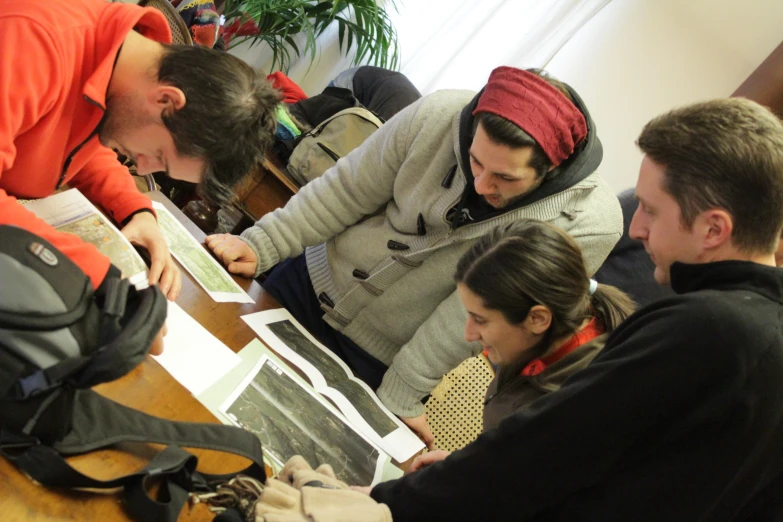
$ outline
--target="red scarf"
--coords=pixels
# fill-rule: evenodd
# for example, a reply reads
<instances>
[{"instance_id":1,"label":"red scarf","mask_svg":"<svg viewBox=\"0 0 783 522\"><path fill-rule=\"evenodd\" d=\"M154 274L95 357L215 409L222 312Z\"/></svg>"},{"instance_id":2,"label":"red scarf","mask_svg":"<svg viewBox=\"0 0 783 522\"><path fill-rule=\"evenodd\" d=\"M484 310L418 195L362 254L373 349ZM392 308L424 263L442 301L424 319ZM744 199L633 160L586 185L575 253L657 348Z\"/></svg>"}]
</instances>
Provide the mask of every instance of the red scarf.
<instances>
[{"instance_id":1,"label":"red scarf","mask_svg":"<svg viewBox=\"0 0 783 522\"><path fill-rule=\"evenodd\" d=\"M594 317L584 328L574 334L569 340L548 356L536 359L527 364L521 372L521 375L528 376L533 376L539 374L552 364L558 361L581 346L603 334L604 330Z\"/></svg>"}]
</instances>

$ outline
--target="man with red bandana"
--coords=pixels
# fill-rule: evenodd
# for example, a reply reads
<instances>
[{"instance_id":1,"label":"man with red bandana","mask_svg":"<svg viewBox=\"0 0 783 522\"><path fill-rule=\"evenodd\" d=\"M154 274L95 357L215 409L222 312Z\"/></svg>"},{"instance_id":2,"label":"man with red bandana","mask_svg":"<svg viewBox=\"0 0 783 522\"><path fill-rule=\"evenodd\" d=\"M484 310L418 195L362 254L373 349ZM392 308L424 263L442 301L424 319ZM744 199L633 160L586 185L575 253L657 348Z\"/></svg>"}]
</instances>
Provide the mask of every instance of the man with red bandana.
<instances>
[{"instance_id":1,"label":"man with red bandana","mask_svg":"<svg viewBox=\"0 0 783 522\"><path fill-rule=\"evenodd\" d=\"M590 274L596 271L622 234L622 212L614 194L595 171L602 159L602 148L586 106L573 89L538 72L501 66L494 70L482 92L440 91L423 98L401 111L359 147L303 189L284 207L264 217L239 237L219 234L208 238L208 245L234 273L255 277L275 266L264 285L292 314L375 390L385 405L422 436L429 446L433 441L421 401L440 381L443 375L480 350L478 345L465 342L462 334L466 316L457 294L453 276L457 260L475 241L495 226L528 217L552 222L569 232L581 246Z\"/></svg>"}]
</instances>

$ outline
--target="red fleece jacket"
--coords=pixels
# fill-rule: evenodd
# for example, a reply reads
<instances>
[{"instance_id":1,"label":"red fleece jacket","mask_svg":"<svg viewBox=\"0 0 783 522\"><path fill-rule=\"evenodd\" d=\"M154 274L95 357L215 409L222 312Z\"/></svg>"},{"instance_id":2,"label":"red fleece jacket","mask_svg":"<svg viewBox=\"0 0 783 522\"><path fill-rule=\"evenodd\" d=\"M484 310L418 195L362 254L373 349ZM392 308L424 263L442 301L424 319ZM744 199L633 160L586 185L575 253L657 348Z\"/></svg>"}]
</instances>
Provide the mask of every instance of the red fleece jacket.
<instances>
[{"instance_id":1,"label":"red fleece jacket","mask_svg":"<svg viewBox=\"0 0 783 522\"><path fill-rule=\"evenodd\" d=\"M75 262L89 276L96 289L108 271L109 261L93 246L85 243L75 236L58 232L20 205L14 198L41 198L51 194L64 183L77 188L90 200L104 209L116 222L121 222L136 211L152 207L149 199L138 192L128 170L119 163L114 152L99 143L96 132L105 110L106 94L118 52L127 34L133 29L154 40L169 43L172 37L165 17L158 11L127 4L92 0L0 0L0 173L0 224L16 225L44 237Z\"/></svg>"}]
</instances>

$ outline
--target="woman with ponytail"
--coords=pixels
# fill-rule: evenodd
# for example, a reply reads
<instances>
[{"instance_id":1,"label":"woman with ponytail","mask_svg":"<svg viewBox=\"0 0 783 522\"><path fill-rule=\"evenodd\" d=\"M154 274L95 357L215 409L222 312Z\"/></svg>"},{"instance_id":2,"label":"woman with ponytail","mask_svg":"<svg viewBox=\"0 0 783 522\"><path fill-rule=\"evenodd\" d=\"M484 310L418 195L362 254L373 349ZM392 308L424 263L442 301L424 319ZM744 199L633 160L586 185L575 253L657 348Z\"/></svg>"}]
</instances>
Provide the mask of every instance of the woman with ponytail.
<instances>
[{"instance_id":1,"label":"woman with ponytail","mask_svg":"<svg viewBox=\"0 0 783 522\"><path fill-rule=\"evenodd\" d=\"M496 376L489 387L485 404L484 430L495 427L504 417L547 393L557 390L565 379L586 366L603 348L607 335L634 311L634 304L626 294L611 286L599 285L588 277L581 251L575 241L562 230L546 222L525 220L495 230L478 241L459 261L455 276L460 297L468 313L465 335L467 341L480 342L490 361L497 366Z\"/></svg>"},{"instance_id":2,"label":"woman with ponytail","mask_svg":"<svg viewBox=\"0 0 783 522\"><path fill-rule=\"evenodd\" d=\"M634 311L634 303L626 294L612 286L601 285L588 277L580 248L570 236L550 223L534 220L525 220L495 229L477 242L458 262L455 278L459 295L468 313L465 334L466 340L481 343L485 353L498 370L487 391L484 410L484 431L494 428L506 417L546 394L557 390L566 379L589 364L604 346L608 334ZM446 457L449 452L434 451L417 457L411 466L413 471Z\"/></svg>"}]
</instances>

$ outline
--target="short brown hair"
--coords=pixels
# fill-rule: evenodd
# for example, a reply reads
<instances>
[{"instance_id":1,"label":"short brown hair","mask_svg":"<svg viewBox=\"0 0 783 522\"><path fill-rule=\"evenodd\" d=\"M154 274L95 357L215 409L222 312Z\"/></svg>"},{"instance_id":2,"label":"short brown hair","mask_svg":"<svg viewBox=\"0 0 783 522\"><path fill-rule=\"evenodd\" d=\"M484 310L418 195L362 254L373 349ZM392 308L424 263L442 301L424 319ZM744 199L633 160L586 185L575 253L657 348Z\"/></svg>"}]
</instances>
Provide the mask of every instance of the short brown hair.
<instances>
[{"instance_id":1,"label":"short brown hair","mask_svg":"<svg viewBox=\"0 0 783 522\"><path fill-rule=\"evenodd\" d=\"M663 189L674 198L680 207L683 225L690 230L696 217L705 210L717 208L726 210L733 218L732 242L737 248L750 253L769 253L774 251L783 226L783 123L767 109L752 101L740 97L710 101L676 109L653 119L643 129L637 141L638 148L651 159L664 168L665 178Z\"/></svg>"},{"instance_id":2,"label":"short brown hair","mask_svg":"<svg viewBox=\"0 0 783 522\"><path fill-rule=\"evenodd\" d=\"M203 158L206 164L200 188L201 194L216 203L223 204L234 198L234 186L258 164L273 141L277 122L276 111L281 95L266 79L264 75L233 55L200 46L165 45L159 66L158 82L181 88L186 97L186 104L182 109L163 114L163 122L171 133L178 152L183 156Z\"/></svg>"}]
</instances>

